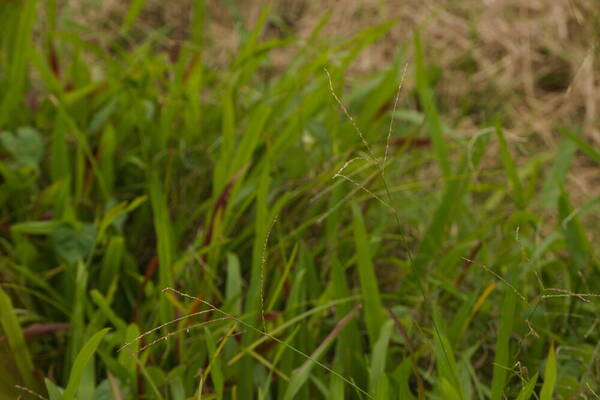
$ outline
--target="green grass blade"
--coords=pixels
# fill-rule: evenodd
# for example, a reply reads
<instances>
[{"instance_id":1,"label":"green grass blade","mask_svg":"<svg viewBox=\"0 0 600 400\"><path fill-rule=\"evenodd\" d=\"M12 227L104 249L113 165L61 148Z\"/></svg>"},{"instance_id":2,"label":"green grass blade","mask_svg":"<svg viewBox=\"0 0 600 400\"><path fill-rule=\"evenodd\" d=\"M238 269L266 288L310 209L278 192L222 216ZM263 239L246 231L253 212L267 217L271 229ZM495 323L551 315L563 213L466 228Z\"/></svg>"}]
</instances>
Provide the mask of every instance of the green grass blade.
<instances>
[{"instance_id":1,"label":"green grass blade","mask_svg":"<svg viewBox=\"0 0 600 400\"><path fill-rule=\"evenodd\" d=\"M577 148L576 144L565 137L558 145L558 149L553 166L546 178L540 195L541 197L541 201L547 208L554 208L560 195L560 188L564 186L575 152Z\"/></svg>"},{"instance_id":2,"label":"green grass blade","mask_svg":"<svg viewBox=\"0 0 600 400\"><path fill-rule=\"evenodd\" d=\"M491 390L491 400L502 400L504 397L504 391L508 373L510 369L510 352L509 341L512 333L514 322L517 297L515 293L511 290L507 288L501 310L500 326L497 338L495 352L494 366Z\"/></svg>"},{"instance_id":3,"label":"green grass blade","mask_svg":"<svg viewBox=\"0 0 600 400\"><path fill-rule=\"evenodd\" d=\"M500 122L498 120L496 127L496 133L499 141L500 149L500 156L504 167L507 173L509 179L512 185L515 201L520 208L524 208L526 204L521 182L518 174L516 165L510 153Z\"/></svg>"},{"instance_id":4,"label":"green grass blade","mask_svg":"<svg viewBox=\"0 0 600 400\"><path fill-rule=\"evenodd\" d=\"M99 281L99 288L105 294L113 280L118 280L120 276L120 269L125 250L125 242L123 236L115 236L110 238L102 262Z\"/></svg>"},{"instance_id":5,"label":"green grass blade","mask_svg":"<svg viewBox=\"0 0 600 400\"><path fill-rule=\"evenodd\" d=\"M32 359L25 341L22 329L16 316L11 300L0 286L0 322L5 335L7 337L9 346L12 352L20 374L24 384L30 387L34 387L33 369L34 370Z\"/></svg>"},{"instance_id":6,"label":"green grass blade","mask_svg":"<svg viewBox=\"0 0 600 400\"><path fill-rule=\"evenodd\" d=\"M443 398L449 400L463 400L462 396L459 393L455 387L445 378L441 378L440 390L443 394Z\"/></svg>"},{"instance_id":7,"label":"green grass blade","mask_svg":"<svg viewBox=\"0 0 600 400\"><path fill-rule=\"evenodd\" d=\"M227 256L227 277L225 295L226 293L226 299L232 312L239 314L241 311L242 285L242 281L240 269L240 263L238 258L234 253L229 253Z\"/></svg>"},{"instance_id":8,"label":"green grass blade","mask_svg":"<svg viewBox=\"0 0 600 400\"><path fill-rule=\"evenodd\" d=\"M581 136L572 131L568 129L563 128L559 128L559 132L576 144L578 148L592 160L596 162L596 163L600 163L600 152L591 145L581 138Z\"/></svg>"},{"instance_id":9,"label":"green grass blade","mask_svg":"<svg viewBox=\"0 0 600 400\"><path fill-rule=\"evenodd\" d=\"M380 333L379 337L373 348L370 372L370 380L369 387L372 394L380 393L378 387L380 378L385 378L385 368L388 355L388 349L390 340L394 326L394 322L391 320L387 320L382 327Z\"/></svg>"},{"instance_id":10,"label":"green grass blade","mask_svg":"<svg viewBox=\"0 0 600 400\"><path fill-rule=\"evenodd\" d=\"M261 104L256 110L250 118L249 124L247 127L239 144L237 152L233 156L233 162L230 167L229 174L230 175L241 169L249 162L254 151L258 143L259 136L262 132L266 122L271 112L271 108L265 104Z\"/></svg>"},{"instance_id":11,"label":"green grass blade","mask_svg":"<svg viewBox=\"0 0 600 400\"><path fill-rule=\"evenodd\" d=\"M69 357L68 362L65 366L65 373L69 368L73 368L72 364L75 360L76 356L83 346L85 323L85 309L87 302L86 292L87 288L89 274L86 266L82 261L78 261L74 268L75 281L74 296L72 300L72 308L70 322L71 339L69 345L68 353Z\"/></svg>"},{"instance_id":12,"label":"green grass blade","mask_svg":"<svg viewBox=\"0 0 600 400\"><path fill-rule=\"evenodd\" d=\"M50 400L63 400L63 395L64 391L63 389L59 387L51 381L49 379L45 378L45 382L47 393L48 391L48 396Z\"/></svg>"},{"instance_id":13,"label":"green grass blade","mask_svg":"<svg viewBox=\"0 0 600 400\"><path fill-rule=\"evenodd\" d=\"M75 400L76 391L78 390L86 365L91 361L96 350L102 340L109 330L109 328L105 328L92 336L86 343L77 356L73 365L69 379L63 395L63 400Z\"/></svg>"},{"instance_id":14,"label":"green grass blade","mask_svg":"<svg viewBox=\"0 0 600 400\"><path fill-rule=\"evenodd\" d=\"M121 34L123 35L127 33L132 27L136 21L143 7L147 0L132 0L125 15L121 28Z\"/></svg>"},{"instance_id":15,"label":"green grass blade","mask_svg":"<svg viewBox=\"0 0 600 400\"><path fill-rule=\"evenodd\" d=\"M465 196L470 180L484 157L490 135L484 134L477 137L471 152L464 156L456 173L459 178L448 180L446 185L440 202L418 246L411 265L411 271L419 277L423 274L425 268L436 256L440 250L440 243L443 243L446 235L446 229L454 219L460 208L462 198Z\"/></svg>"},{"instance_id":16,"label":"green grass blade","mask_svg":"<svg viewBox=\"0 0 600 400\"><path fill-rule=\"evenodd\" d=\"M563 190L559 198L558 209L559 207L560 226L566 241L569 252L577 271L581 271L585 268L588 257L590 245L583 226L577 215L574 212L573 207L568 196L567 192ZM577 276L577 272L573 271L573 277Z\"/></svg>"},{"instance_id":17,"label":"green grass blade","mask_svg":"<svg viewBox=\"0 0 600 400\"><path fill-rule=\"evenodd\" d=\"M33 50L33 46L31 45L38 4L37 0L32 0L18 3L19 9L18 18L12 21L0 21L1 24L6 24L2 29L2 34L10 36L12 33L11 53L6 55L6 59L10 60L6 74L8 78L8 88L4 89L3 98L0 104L0 128L4 127L7 123L15 114L16 109L25 97L26 82L28 73L28 63L30 54Z\"/></svg>"},{"instance_id":18,"label":"green grass blade","mask_svg":"<svg viewBox=\"0 0 600 400\"><path fill-rule=\"evenodd\" d=\"M160 288L165 288L171 286L173 279L171 269L174 258L171 227L171 223L166 199L161 180L159 179L157 171L151 171L149 175L148 186L149 196L153 213L155 234L156 234L158 245L159 269L159 284ZM172 319L170 308L164 296L160 297L160 312L162 323Z\"/></svg>"},{"instance_id":19,"label":"green grass blade","mask_svg":"<svg viewBox=\"0 0 600 400\"><path fill-rule=\"evenodd\" d=\"M440 116L438 112L434 97L434 93L431 87L425 62L423 46L420 37L419 31L415 29L414 36L415 62L416 84L420 102L425 111L426 116L430 130L435 154L440 167L445 177L451 176L451 168L449 158L449 152L447 148Z\"/></svg>"},{"instance_id":20,"label":"green grass blade","mask_svg":"<svg viewBox=\"0 0 600 400\"><path fill-rule=\"evenodd\" d=\"M555 350L553 343L550 348L546 362L545 372L544 376L544 380L540 394L540 400L552 400L556 385L557 379L557 363Z\"/></svg>"},{"instance_id":21,"label":"green grass blade","mask_svg":"<svg viewBox=\"0 0 600 400\"><path fill-rule=\"evenodd\" d=\"M357 255L357 263L361 292L365 306L364 312L367 329L370 341L373 346L376 343L379 337L380 330L385 320L385 315L382 302L376 275L370 252L370 245L361 211L357 204L352 203L354 237Z\"/></svg>"},{"instance_id":22,"label":"green grass blade","mask_svg":"<svg viewBox=\"0 0 600 400\"><path fill-rule=\"evenodd\" d=\"M529 400L533 394L538 378L538 374L536 371L536 374L524 385L517 398L517 400Z\"/></svg>"},{"instance_id":23,"label":"green grass blade","mask_svg":"<svg viewBox=\"0 0 600 400\"><path fill-rule=\"evenodd\" d=\"M213 385L213 389L216 395L216 399L221 399L223 394L224 380L223 370L221 366L220 351L217 351L217 344L212 334L209 329L205 328L204 332L206 336L206 344L210 359L209 365L210 367L210 373Z\"/></svg>"},{"instance_id":24,"label":"green grass blade","mask_svg":"<svg viewBox=\"0 0 600 400\"><path fill-rule=\"evenodd\" d=\"M126 350L119 352L117 363L125 369L126 378L122 380L129 382L129 387L133 390L137 390L137 381L138 377L137 370L136 354L138 353L140 346L140 341L136 339L140 336L140 331L137 325L133 324L129 324L126 329L123 342L126 343L132 343Z\"/></svg>"},{"instance_id":25,"label":"green grass blade","mask_svg":"<svg viewBox=\"0 0 600 400\"><path fill-rule=\"evenodd\" d=\"M292 400L309 378L310 372L336 338L339 333L356 314L356 308L340 320L325 339L311 355L294 373L290 380L289 385L283 397L284 400Z\"/></svg>"},{"instance_id":26,"label":"green grass blade","mask_svg":"<svg viewBox=\"0 0 600 400\"><path fill-rule=\"evenodd\" d=\"M117 331L123 333L127 330L127 326L125 322L120 318L116 314L111 308L108 301L104 297L98 290L95 289L90 292L90 296L98 308L111 323L116 327Z\"/></svg>"},{"instance_id":27,"label":"green grass blade","mask_svg":"<svg viewBox=\"0 0 600 400\"><path fill-rule=\"evenodd\" d=\"M410 387L411 387L410 378L413 368L411 364L411 360L409 358L405 358L396 369L393 374L395 380L397 384L397 393L400 399L415 400L416 398L412 393Z\"/></svg>"},{"instance_id":28,"label":"green grass blade","mask_svg":"<svg viewBox=\"0 0 600 400\"><path fill-rule=\"evenodd\" d=\"M250 323L258 326L256 323L263 314L262 305L264 285L263 257L265 244L269 235L270 224L268 207L268 192L270 185L271 179L269 175L270 169L268 164L266 164L260 176L259 186L257 191L256 200L255 234L252 249L252 260L250 278L250 282L245 300L244 311L252 316ZM250 398L253 389L252 376L248 371L254 369L253 360L248 357L242 361L241 367L244 372L240 380L240 388L242 393L243 399ZM246 334L242 341L242 346L247 347L256 336L255 334Z\"/></svg>"},{"instance_id":29,"label":"green grass blade","mask_svg":"<svg viewBox=\"0 0 600 400\"><path fill-rule=\"evenodd\" d=\"M453 348L442 330L442 321L438 309L434 305L433 316L436 329L434 336L434 353L439 380L440 389L448 391L444 382L451 385L453 389L450 393L453 397L455 392L459 399L463 399L461 387L460 375Z\"/></svg>"}]
</instances>

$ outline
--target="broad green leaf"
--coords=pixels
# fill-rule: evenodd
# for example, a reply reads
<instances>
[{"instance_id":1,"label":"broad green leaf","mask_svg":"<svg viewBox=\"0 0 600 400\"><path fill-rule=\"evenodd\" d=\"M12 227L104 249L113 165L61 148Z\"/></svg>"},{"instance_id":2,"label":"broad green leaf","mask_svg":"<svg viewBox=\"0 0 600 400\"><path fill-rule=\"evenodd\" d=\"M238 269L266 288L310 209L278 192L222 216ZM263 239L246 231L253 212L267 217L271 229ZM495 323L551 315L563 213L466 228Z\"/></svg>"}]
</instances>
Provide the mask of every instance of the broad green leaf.
<instances>
[{"instance_id":1,"label":"broad green leaf","mask_svg":"<svg viewBox=\"0 0 600 400\"><path fill-rule=\"evenodd\" d=\"M43 155L44 145L41 134L35 129L28 127L22 127L17 129L17 134L15 135L9 132L4 132L0 133L0 142L11 154L15 159L19 166L28 166L36 168L39 164Z\"/></svg>"},{"instance_id":2,"label":"broad green leaf","mask_svg":"<svg viewBox=\"0 0 600 400\"><path fill-rule=\"evenodd\" d=\"M71 264L83 259L90 254L94 247L96 239L96 230L93 224L82 224L77 228L70 224L62 223L52 232L52 239L55 251Z\"/></svg>"}]
</instances>

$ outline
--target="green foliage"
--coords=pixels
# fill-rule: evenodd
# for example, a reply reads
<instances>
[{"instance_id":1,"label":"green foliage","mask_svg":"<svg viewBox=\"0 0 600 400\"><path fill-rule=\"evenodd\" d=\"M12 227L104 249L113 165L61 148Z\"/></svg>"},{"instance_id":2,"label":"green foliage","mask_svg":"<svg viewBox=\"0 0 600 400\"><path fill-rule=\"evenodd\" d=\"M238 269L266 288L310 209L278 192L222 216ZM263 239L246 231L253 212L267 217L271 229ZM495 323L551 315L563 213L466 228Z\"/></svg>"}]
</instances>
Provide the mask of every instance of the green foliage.
<instances>
[{"instance_id":1,"label":"green foliage","mask_svg":"<svg viewBox=\"0 0 600 400\"><path fill-rule=\"evenodd\" d=\"M18 166L29 166L35 168L37 168L43 156L43 148L44 146L41 134L34 129L27 127L22 127L17 129L16 135L9 132L4 132L0 133L0 142L5 149L13 156Z\"/></svg>"},{"instance_id":2,"label":"green foliage","mask_svg":"<svg viewBox=\"0 0 600 400\"><path fill-rule=\"evenodd\" d=\"M0 399L26 397L32 390L50 399L398 399L541 399L589 397L599 392L597 306L594 288L600 287L597 248L599 202L568 191L576 157L599 161L598 151L574 129L562 130L561 148L547 150L525 142L516 147L497 119L483 122L479 132L462 132L446 114L435 84L445 77L427 60L428 43L416 33L413 43L401 43L393 63L348 85L349 70L358 55L391 30L397 20L371 27L349 38L324 38L319 31L329 18L326 14L307 39L273 34L279 19L266 7L255 24L246 26L236 2L228 1L228 8L239 17L240 47L222 67L206 57L205 5L203 0L192 1L189 37L175 47L167 31L142 32L145 0L134 0L117 22L119 38L109 43L91 40L85 27L73 23L55 2L5 2L0 5L0 276ZM272 54L281 49L291 58L286 66L273 69ZM396 108L392 109L405 65L414 53Z\"/></svg>"},{"instance_id":3,"label":"green foliage","mask_svg":"<svg viewBox=\"0 0 600 400\"><path fill-rule=\"evenodd\" d=\"M71 264L83 259L90 254L93 249L95 243L96 231L93 224L82 224L78 229L68 224L64 223L56 227L52 234L52 239L55 250L58 255L62 257Z\"/></svg>"}]
</instances>

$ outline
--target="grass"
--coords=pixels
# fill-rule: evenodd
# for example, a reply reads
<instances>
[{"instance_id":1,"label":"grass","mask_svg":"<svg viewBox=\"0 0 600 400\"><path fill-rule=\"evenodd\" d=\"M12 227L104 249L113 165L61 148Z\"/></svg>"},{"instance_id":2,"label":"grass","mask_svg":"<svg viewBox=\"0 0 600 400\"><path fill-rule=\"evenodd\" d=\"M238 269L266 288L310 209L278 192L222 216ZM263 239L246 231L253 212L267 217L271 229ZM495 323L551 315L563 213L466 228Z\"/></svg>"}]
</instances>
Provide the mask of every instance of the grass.
<instances>
[{"instance_id":1,"label":"grass","mask_svg":"<svg viewBox=\"0 0 600 400\"><path fill-rule=\"evenodd\" d=\"M0 320L1 326L0 399L25 398L70 399L493 399L600 398L598 311L599 263L596 249L598 198L572 199L567 178L576 172L572 160L598 164L598 151L570 120L555 129L562 148L552 150L535 144L516 147L504 133L505 115L490 113L476 131L462 132L440 110L426 44L415 30L414 41L399 44L393 63L348 85L346 77L354 59L388 33L397 21L387 21L336 43L321 36L327 14L307 39L267 38L262 34L277 17L266 7L252 27L241 29L242 43L225 68L215 68L206 57L205 4L194 0L190 37L173 45L163 29L134 36L145 1L134 1L121 18L119 36L108 43L90 38L84 27L63 20L55 2L12 2L0 4L0 90L2 94L0 118ZM284 71L272 73L272 54L282 48L295 54Z\"/></svg>"}]
</instances>

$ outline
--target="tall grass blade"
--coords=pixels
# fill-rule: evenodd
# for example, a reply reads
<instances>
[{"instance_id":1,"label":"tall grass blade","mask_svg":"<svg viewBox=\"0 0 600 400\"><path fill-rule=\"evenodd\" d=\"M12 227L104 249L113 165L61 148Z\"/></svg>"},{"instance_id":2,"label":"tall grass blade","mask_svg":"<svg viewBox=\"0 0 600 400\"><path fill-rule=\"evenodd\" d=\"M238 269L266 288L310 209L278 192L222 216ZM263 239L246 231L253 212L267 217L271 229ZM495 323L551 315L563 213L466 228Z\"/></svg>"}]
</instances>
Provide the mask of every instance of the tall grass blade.
<instances>
[{"instance_id":1,"label":"tall grass blade","mask_svg":"<svg viewBox=\"0 0 600 400\"><path fill-rule=\"evenodd\" d=\"M600 151L596 149L591 145L584 140L580 135L576 133L571 130L564 128L559 128L559 132L570 140L577 145L578 148L592 160L596 162L596 163L600 163Z\"/></svg>"},{"instance_id":2,"label":"tall grass blade","mask_svg":"<svg viewBox=\"0 0 600 400\"><path fill-rule=\"evenodd\" d=\"M498 121L496 125L496 133L499 141L500 149L500 156L504 167L511 183L515 199L515 201L520 208L524 208L526 204L521 182L518 174L516 165L513 158L510 153L500 122Z\"/></svg>"},{"instance_id":3,"label":"tall grass blade","mask_svg":"<svg viewBox=\"0 0 600 400\"><path fill-rule=\"evenodd\" d=\"M517 398L517 400L529 400L533 394L538 378L538 374L536 371L536 374L524 385Z\"/></svg>"},{"instance_id":4,"label":"tall grass blade","mask_svg":"<svg viewBox=\"0 0 600 400\"><path fill-rule=\"evenodd\" d=\"M75 400L75 396L82 378L86 365L91 361L96 350L102 340L109 330L109 328L106 328L94 334L85 344L77 356L73 365L69 378L68 383L63 394L63 400Z\"/></svg>"},{"instance_id":5,"label":"tall grass blade","mask_svg":"<svg viewBox=\"0 0 600 400\"><path fill-rule=\"evenodd\" d=\"M553 343L550 348L546 362L546 364L544 376L544 380L540 394L540 400L552 400L554 393L557 381L557 363L555 350Z\"/></svg>"},{"instance_id":6,"label":"tall grass blade","mask_svg":"<svg viewBox=\"0 0 600 400\"><path fill-rule=\"evenodd\" d=\"M447 140L444 136L443 128L434 97L434 93L430 85L430 80L425 62L424 51L419 31L415 29L414 33L413 40L415 55L415 69L417 90L421 104L424 109L431 135L435 154L444 177L449 177L451 173L451 168L449 158L449 153L446 145Z\"/></svg>"},{"instance_id":7,"label":"tall grass blade","mask_svg":"<svg viewBox=\"0 0 600 400\"><path fill-rule=\"evenodd\" d=\"M371 254L370 253L370 245L361 211L356 203L352 203L354 237L357 255L357 263L361 292L365 306L364 311L365 320L370 341L373 346L379 338L381 328L385 320L385 315Z\"/></svg>"},{"instance_id":8,"label":"tall grass blade","mask_svg":"<svg viewBox=\"0 0 600 400\"><path fill-rule=\"evenodd\" d=\"M18 368L19 372L24 384L33 389L35 380L33 374L34 369L32 359L25 341L24 335L14 310L11 300L1 287L0 290L0 322L4 333L8 340L8 343Z\"/></svg>"},{"instance_id":9,"label":"tall grass blade","mask_svg":"<svg viewBox=\"0 0 600 400\"><path fill-rule=\"evenodd\" d=\"M335 339L339 333L351 319L355 316L357 309L355 308L338 322L334 328L324 340L305 362L295 372L291 379L283 398L285 400L292 400L308 379L312 369L323 355L328 348Z\"/></svg>"},{"instance_id":10,"label":"tall grass blade","mask_svg":"<svg viewBox=\"0 0 600 400\"><path fill-rule=\"evenodd\" d=\"M516 307L517 295L511 290L507 289L504 298L501 309L500 326L496 343L493 375L491 389L491 400L501 400L505 397L504 393L508 372L510 369L509 360L510 362L510 349L509 342L513 329Z\"/></svg>"}]
</instances>

